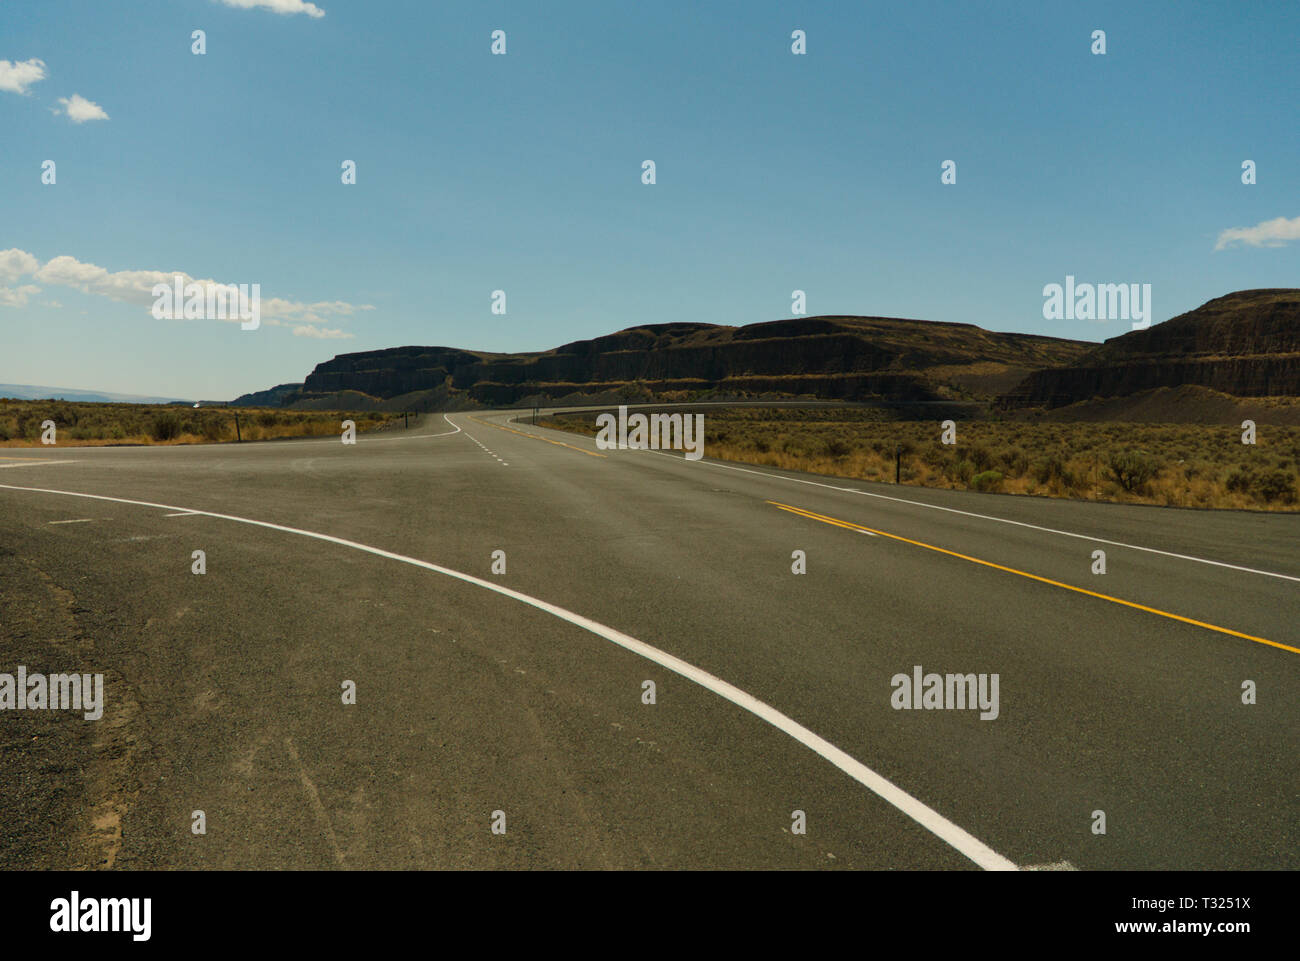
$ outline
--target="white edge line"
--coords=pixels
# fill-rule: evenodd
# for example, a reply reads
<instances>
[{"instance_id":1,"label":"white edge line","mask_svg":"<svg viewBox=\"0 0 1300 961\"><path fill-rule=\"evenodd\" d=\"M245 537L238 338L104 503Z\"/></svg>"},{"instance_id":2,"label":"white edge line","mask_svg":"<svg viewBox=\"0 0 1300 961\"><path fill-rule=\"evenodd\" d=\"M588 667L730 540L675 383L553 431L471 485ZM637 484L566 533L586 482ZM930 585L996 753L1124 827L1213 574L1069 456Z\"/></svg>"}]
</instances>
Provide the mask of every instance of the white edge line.
<instances>
[{"instance_id":1,"label":"white edge line","mask_svg":"<svg viewBox=\"0 0 1300 961\"><path fill-rule=\"evenodd\" d=\"M399 441L419 439L425 439L446 436L461 432L462 428L451 421L445 413L443 415L445 421L454 428L453 430L430 434L405 436L387 437L365 437L364 435L358 440L367 443L381 441Z\"/></svg>"},{"instance_id":2,"label":"white edge line","mask_svg":"<svg viewBox=\"0 0 1300 961\"><path fill-rule=\"evenodd\" d=\"M816 753L986 870L1016 871L1016 865L943 816L818 735L771 706L731 684L664 651L600 623L537 598L449 568L330 535L247 518L156 503L77 492L24 487L0 484L1 489L79 497L165 510L183 511L322 540L433 571L511 598L584 629L688 679L772 725Z\"/></svg>"}]
</instances>

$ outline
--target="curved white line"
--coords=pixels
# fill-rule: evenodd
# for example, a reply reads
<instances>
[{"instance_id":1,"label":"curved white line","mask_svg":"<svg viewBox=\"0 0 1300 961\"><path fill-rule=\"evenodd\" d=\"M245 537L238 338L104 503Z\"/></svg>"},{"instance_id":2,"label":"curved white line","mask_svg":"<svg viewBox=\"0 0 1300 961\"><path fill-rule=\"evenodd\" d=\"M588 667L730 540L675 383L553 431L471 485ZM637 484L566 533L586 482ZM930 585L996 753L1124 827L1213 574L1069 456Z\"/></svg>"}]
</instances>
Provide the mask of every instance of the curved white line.
<instances>
[{"instance_id":1,"label":"curved white line","mask_svg":"<svg viewBox=\"0 0 1300 961\"><path fill-rule=\"evenodd\" d=\"M437 437L446 436L461 432L462 428L450 420L446 413L443 413L444 420L453 427L453 430L431 434L388 437L365 437L363 434L359 441L363 440L367 444L374 442L385 441L398 441L433 438Z\"/></svg>"},{"instance_id":2,"label":"curved white line","mask_svg":"<svg viewBox=\"0 0 1300 961\"><path fill-rule=\"evenodd\" d=\"M826 760L986 870L1016 871L1016 865L946 818L815 733L769 705L737 687L658 648L564 608L486 580L445 567L334 536L241 517L169 505L78 492L0 485L0 489L71 496L173 511L181 511L256 526L325 541L433 571L509 597L586 630L686 678L776 727Z\"/></svg>"}]
</instances>

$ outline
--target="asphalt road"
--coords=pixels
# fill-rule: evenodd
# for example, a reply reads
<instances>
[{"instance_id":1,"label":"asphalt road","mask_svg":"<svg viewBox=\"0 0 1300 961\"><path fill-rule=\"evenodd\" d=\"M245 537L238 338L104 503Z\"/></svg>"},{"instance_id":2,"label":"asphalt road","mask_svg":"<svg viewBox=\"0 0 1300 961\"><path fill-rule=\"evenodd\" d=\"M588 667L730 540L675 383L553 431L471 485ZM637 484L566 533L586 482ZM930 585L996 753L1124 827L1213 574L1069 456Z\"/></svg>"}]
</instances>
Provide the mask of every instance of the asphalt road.
<instances>
[{"instance_id":1,"label":"asphalt road","mask_svg":"<svg viewBox=\"0 0 1300 961\"><path fill-rule=\"evenodd\" d=\"M1173 510L940 491L822 478L644 451L597 451L593 440L518 424L506 413L433 415L408 431L374 437L177 448L50 448L0 451L0 671L103 673L106 707L97 722L70 711L0 711L0 866L19 867L217 868L861 868L1294 869L1300 866L1300 516ZM982 720L978 709L895 710L893 677L928 672L998 675L997 718ZM792 552L805 551L807 574L792 574ZM1107 573L1091 572L1096 549L1106 551ZM194 550L206 552L206 574L192 573ZM343 704L343 682L355 682L356 704Z\"/></svg>"}]
</instances>

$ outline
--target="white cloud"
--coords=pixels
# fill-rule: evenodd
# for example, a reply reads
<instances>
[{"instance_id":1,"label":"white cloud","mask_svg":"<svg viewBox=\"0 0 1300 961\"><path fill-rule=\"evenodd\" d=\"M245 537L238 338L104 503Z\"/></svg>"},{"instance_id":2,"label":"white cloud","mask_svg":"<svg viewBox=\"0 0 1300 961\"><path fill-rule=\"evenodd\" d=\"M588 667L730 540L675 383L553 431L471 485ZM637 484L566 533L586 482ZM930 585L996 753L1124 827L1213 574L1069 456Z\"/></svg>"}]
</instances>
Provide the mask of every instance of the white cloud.
<instances>
[{"instance_id":1,"label":"white cloud","mask_svg":"<svg viewBox=\"0 0 1300 961\"><path fill-rule=\"evenodd\" d=\"M14 289L0 286L0 307L21 307L26 306L30 296L40 292L40 288L33 285L25 285Z\"/></svg>"},{"instance_id":2,"label":"white cloud","mask_svg":"<svg viewBox=\"0 0 1300 961\"><path fill-rule=\"evenodd\" d=\"M26 94L29 86L44 79L46 74L44 61L34 58L20 62L11 62L7 60L0 60L0 91L14 92L20 94Z\"/></svg>"},{"instance_id":3,"label":"white cloud","mask_svg":"<svg viewBox=\"0 0 1300 961\"><path fill-rule=\"evenodd\" d=\"M325 12L313 3L302 0L219 0L224 4L231 7L246 9L260 8L285 15L304 13L313 18L319 18L324 16Z\"/></svg>"},{"instance_id":4,"label":"white cloud","mask_svg":"<svg viewBox=\"0 0 1300 961\"><path fill-rule=\"evenodd\" d=\"M135 270L110 271L97 265L80 261L68 254L54 257L43 265L30 253L15 248L0 252L0 279L12 282L29 275L44 285L63 286L119 302L151 308L154 302L152 290L155 284L174 286L176 276L180 276L183 284L231 286L211 279L197 279L181 271ZM348 317L360 311L373 310L373 305L357 305L343 301L299 302L276 297L264 298L260 301L261 320L265 325L292 327L294 335L330 339L353 338L353 333L323 327L329 317ZM9 292L8 299L0 294L0 306L24 306L27 298L22 292L35 293L39 288L31 287ZM239 318L231 318L228 322L239 322Z\"/></svg>"},{"instance_id":5,"label":"white cloud","mask_svg":"<svg viewBox=\"0 0 1300 961\"><path fill-rule=\"evenodd\" d=\"M34 274L39 267L39 261L30 253L14 248L0 251L0 282L13 282L24 276Z\"/></svg>"},{"instance_id":6,"label":"white cloud","mask_svg":"<svg viewBox=\"0 0 1300 961\"><path fill-rule=\"evenodd\" d=\"M151 306L153 302L152 287L158 283L172 283L175 272L151 271L120 271L111 273L101 266L81 262L70 256L62 255L50 260L35 273L36 279L46 284L72 287L88 294L103 296L116 301Z\"/></svg>"},{"instance_id":7,"label":"white cloud","mask_svg":"<svg viewBox=\"0 0 1300 961\"><path fill-rule=\"evenodd\" d=\"M108 120L108 114L104 112L104 108L79 94L73 94L71 99L62 96L58 99L64 110L64 115L75 124L84 124L88 120ZM55 107L52 112L59 113L59 108Z\"/></svg>"},{"instance_id":8,"label":"white cloud","mask_svg":"<svg viewBox=\"0 0 1300 961\"><path fill-rule=\"evenodd\" d=\"M94 119L110 119L108 114L97 104L74 93L71 98L58 98L58 103L62 105L64 114L74 122L79 124ZM61 112L57 108L52 111L57 115Z\"/></svg>"},{"instance_id":9,"label":"white cloud","mask_svg":"<svg viewBox=\"0 0 1300 961\"><path fill-rule=\"evenodd\" d=\"M354 338L353 334L337 329L315 327L302 325L294 327L292 332L294 336L302 336L323 339L347 339Z\"/></svg>"},{"instance_id":10,"label":"white cloud","mask_svg":"<svg viewBox=\"0 0 1300 961\"><path fill-rule=\"evenodd\" d=\"M326 318L331 315L349 316L360 310L370 310L375 308L371 305L355 305L341 301L309 303L290 302L279 298L267 298L262 301L262 311L264 315L281 318L300 324L316 325L326 323ZM319 336L314 334L297 334L301 336ZM336 336L353 336L341 333Z\"/></svg>"},{"instance_id":11,"label":"white cloud","mask_svg":"<svg viewBox=\"0 0 1300 961\"><path fill-rule=\"evenodd\" d=\"M1238 243L1256 247L1283 247L1287 241L1300 239L1300 216L1290 220L1279 217L1272 220L1262 222L1252 227L1237 227L1226 229L1220 233L1214 249L1221 250Z\"/></svg>"}]
</instances>

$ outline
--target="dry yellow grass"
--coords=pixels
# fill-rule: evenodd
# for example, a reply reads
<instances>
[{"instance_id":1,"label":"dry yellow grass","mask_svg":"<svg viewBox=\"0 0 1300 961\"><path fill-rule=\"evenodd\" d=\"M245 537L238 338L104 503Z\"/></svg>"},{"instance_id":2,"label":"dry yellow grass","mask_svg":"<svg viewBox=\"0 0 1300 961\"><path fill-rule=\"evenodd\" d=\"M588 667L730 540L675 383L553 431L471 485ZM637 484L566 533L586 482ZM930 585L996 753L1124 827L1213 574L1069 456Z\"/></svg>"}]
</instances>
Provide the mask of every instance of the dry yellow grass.
<instances>
[{"instance_id":1,"label":"dry yellow grass","mask_svg":"<svg viewBox=\"0 0 1300 961\"><path fill-rule=\"evenodd\" d=\"M239 421L238 435L245 441L308 436L340 435L344 418L353 420L359 433L401 423L401 413L375 412L360 413L301 411L255 408L194 408L170 405L112 404L77 402L0 399L0 447L43 447L41 424L47 420L55 422L57 447L128 445L170 445L232 442L236 440L236 414Z\"/></svg>"},{"instance_id":2,"label":"dry yellow grass","mask_svg":"<svg viewBox=\"0 0 1300 961\"><path fill-rule=\"evenodd\" d=\"M1297 485L1300 456L1300 427L1260 426L1255 445L1242 444L1240 423L1209 424L1029 423L991 420L958 422L956 445L942 445L940 421L888 421L883 411L865 409L825 410L740 409L705 412L705 454L722 459L849 478L894 482L897 450L904 485L1183 507L1288 511L1300 506ZM549 426L594 435L594 414L560 416L545 422Z\"/></svg>"}]
</instances>

